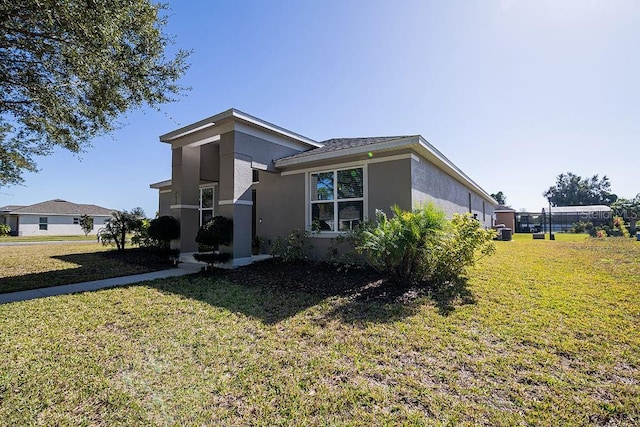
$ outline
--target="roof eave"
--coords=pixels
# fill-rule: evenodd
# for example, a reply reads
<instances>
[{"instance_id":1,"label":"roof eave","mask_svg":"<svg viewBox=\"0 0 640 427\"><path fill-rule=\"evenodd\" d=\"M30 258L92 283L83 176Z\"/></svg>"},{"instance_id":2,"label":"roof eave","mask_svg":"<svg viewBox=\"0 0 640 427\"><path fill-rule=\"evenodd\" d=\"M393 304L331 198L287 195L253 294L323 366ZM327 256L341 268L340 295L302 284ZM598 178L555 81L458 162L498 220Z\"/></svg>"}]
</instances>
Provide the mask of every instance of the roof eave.
<instances>
[{"instance_id":1,"label":"roof eave","mask_svg":"<svg viewBox=\"0 0 640 427\"><path fill-rule=\"evenodd\" d=\"M216 123L227 119L238 120L245 123L280 135L297 141L309 146L316 148L323 145L316 141L281 127L265 121L233 108L189 125L160 136L160 142L170 143L175 140L199 131L216 125Z\"/></svg>"},{"instance_id":2,"label":"roof eave","mask_svg":"<svg viewBox=\"0 0 640 427\"><path fill-rule=\"evenodd\" d=\"M405 147L409 147L417 142L419 136L411 136L402 138L371 144L321 153L298 157L280 159L275 161L276 168L282 168L303 166L311 163L339 158L352 155L365 154L369 152L386 150L399 149Z\"/></svg>"}]
</instances>

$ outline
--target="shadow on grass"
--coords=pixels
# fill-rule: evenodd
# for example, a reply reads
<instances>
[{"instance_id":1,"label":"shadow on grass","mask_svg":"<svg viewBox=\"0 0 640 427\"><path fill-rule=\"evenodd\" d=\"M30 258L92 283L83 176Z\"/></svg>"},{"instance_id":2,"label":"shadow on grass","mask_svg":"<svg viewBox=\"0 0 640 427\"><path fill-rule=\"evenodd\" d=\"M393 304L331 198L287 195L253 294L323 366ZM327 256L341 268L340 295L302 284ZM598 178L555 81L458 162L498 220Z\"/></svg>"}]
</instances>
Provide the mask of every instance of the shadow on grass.
<instances>
[{"instance_id":1,"label":"shadow on grass","mask_svg":"<svg viewBox=\"0 0 640 427\"><path fill-rule=\"evenodd\" d=\"M426 302L431 301L442 315L448 315L460 304L470 304L476 302L464 279L445 287L436 292L425 287L405 286L389 279L372 270L362 269L340 272L329 264L284 264L271 260L258 263L231 271L218 270L211 273L204 273L174 280L152 282L152 286L164 292L182 295L186 298L194 299L257 319L268 325L276 324L314 306L329 300L330 306L326 315L352 324L381 323L392 322L412 315Z\"/></svg>"},{"instance_id":2,"label":"shadow on grass","mask_svg":"<svg viewBox=\"0 0 640 427\"><path fill-rule=\"evenodd\" d=\"M117 251L94 252L51 256L51 258L74 264L75 268L30 273L18 276L7 277L0 279L0 293L14 292L83 282L143 273L172 268L172 263L167 255L136 248Z\"/></svg>"}]
</instances>

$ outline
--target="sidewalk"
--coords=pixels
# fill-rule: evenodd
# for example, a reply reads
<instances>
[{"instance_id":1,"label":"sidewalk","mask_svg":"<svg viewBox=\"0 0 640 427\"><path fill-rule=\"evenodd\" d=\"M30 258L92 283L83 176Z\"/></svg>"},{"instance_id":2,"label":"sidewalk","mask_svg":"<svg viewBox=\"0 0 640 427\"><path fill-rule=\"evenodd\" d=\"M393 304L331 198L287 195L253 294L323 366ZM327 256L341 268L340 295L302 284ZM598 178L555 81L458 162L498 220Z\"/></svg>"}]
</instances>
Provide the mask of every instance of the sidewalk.
<instances>
[{"instance_id":1,"label":"sidewalk","mask_svg":"<svg viewBox=\"0 0 640 427\"><path fill-rule=\"evenodd\" d=\"M192 274L200 270L198 265L198 269L192 268L177 268L146 273L135 275L118 277L87 282L29 290L10 293L0 294L0 304L22 301L59 295L96 290L106 288L127 285L144 281L175 277Z\"/></svg>"}]
</instances>

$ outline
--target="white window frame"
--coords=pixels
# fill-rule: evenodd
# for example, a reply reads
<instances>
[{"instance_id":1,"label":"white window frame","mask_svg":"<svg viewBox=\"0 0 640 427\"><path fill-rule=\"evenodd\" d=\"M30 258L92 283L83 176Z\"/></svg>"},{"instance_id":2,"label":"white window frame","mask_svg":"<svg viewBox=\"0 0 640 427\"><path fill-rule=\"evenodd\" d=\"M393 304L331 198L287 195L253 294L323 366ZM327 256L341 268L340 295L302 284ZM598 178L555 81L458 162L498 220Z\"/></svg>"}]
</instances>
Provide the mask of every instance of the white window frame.
<instances>
[{"instance_id":1,"label":"white window frame","mask_svg":"<svg viewBox=\"0 0 640 427\"><path fill-rule=\"evenodd\" d=\"M39 217L39 221L38 223L39 227L39 231L48 231L48 217Z\"/></svg>"},{"instance_id":2,"label":"white window frame","mask_svg":"<svg viewBox=\"0 0 640 427\"><path fill-rule=\"evenodd\" d=\"M215 215L215 184L207 184L199 186L199 226L202 226L203 211L212 211L212 219ZM202 208L202 192L206 189L212 189L212 204L211 208Z\"/></svg>"},{"instance_id":3,"label":"white window frame","mask_svg":"<svg viewBox=\"0 0 640 427\"><path fill-rule=\"evenodd\" d=\"M368 171L367 164L346 164L344 165L337 165L332 168L326 168L308 171L305 175L306 201L306 227L308 231L312 231L322 237L329 237L346 234L349 231L339 231L339 218L338 203L343 202L362 201L363 205L363 221L366 221L368 217ZM338 199L338 172L351 169L357 169L362 168L363 184L363 196L358 198ZM311 176L319 173L333 173L334 179L334 189L333 200L311 200ZM331 201L334 205L334 230L313 230L312 218L313 212L312 205L322 203L330 203Z\"/></svg>"}]
</instances>

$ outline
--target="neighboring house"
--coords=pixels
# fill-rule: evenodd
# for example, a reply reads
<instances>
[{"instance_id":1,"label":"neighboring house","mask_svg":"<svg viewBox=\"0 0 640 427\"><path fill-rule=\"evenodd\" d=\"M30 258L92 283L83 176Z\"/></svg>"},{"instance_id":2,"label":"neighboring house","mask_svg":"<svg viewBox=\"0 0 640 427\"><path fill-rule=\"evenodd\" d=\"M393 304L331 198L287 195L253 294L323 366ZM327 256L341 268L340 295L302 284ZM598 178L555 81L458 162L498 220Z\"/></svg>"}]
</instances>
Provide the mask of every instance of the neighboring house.
<instances>
[{"instance_id":1,"label":"neighboring house","mask_svg":"<svg viewBox=\"0 0 640 427\"><path fill-rule=\"evenodd\" d=\"M197 251L195 237L199 226L214 216L220 215L234 218L233 265L250 263L252 238L257 235L263 238L267 246L296 228L311 231L314 224L319 230L315 238L316 254L322 257L330 242L328 238L338 236L368 218L374 218L377 208L389 213L392 204L408 211L422 203L433 202L448 214L470 212L487 228L493 225L495 200L420 135L365 138L342 138L318 142L234 109L226 111L161 136L159 140L170 145L172 152L172 179L150 185L159 191L159 214L177 217L181 224L181 236L176 245L183 254Z\"/></svg>"},{"instance_id":2,"label":"neighboring house","mask_svg":"<svg viewBox=\"0 0 640 427\"><path fill-rule=\"evenodd\" d=\"M8 206L0 207L0 222L10 226L12 235L17 236L60 235L80 235L85 234L79 223L80 218L84 213L94 218L94 227L90 234L95 234L111 216L113 210L90 204L78 204L58 199L52 200L28 206Z\"/></svg>"}]
</instances>

